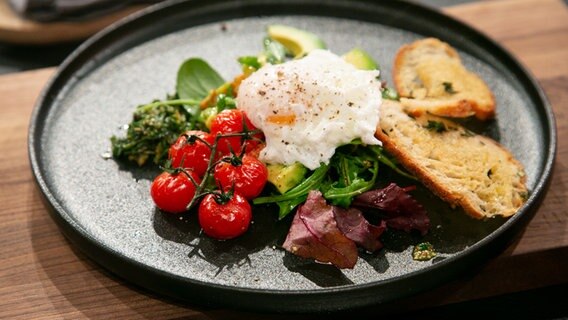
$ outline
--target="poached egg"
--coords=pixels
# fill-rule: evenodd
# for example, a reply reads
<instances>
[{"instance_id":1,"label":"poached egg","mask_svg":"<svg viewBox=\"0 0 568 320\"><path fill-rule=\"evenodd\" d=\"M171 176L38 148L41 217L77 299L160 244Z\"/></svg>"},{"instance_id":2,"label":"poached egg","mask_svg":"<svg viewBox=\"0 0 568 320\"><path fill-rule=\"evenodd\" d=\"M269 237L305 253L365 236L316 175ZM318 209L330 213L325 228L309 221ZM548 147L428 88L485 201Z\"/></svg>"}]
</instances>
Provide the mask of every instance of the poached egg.
<instances>
[{"instance_id":1,"label":"poached egg","mask_svg":"<svg viewBox=\"0 0 568 320\"><path fill-rule=\"evenodd\" d=\"M253 124L264 132L267 146L260 153L260 160L266 163L276 163L288 165L299 162L312 171L323 163L328 164L336 148L359 138L365 144L378 146L382 143L374 136L379 120L379 113L382 100L377 70L371 71L359 70L328 50L317 50L312 51L304 58L277 65L265 65L247 78L240 85L237 98L237 107L245 112Z\"/></svg>"}]
</instances>

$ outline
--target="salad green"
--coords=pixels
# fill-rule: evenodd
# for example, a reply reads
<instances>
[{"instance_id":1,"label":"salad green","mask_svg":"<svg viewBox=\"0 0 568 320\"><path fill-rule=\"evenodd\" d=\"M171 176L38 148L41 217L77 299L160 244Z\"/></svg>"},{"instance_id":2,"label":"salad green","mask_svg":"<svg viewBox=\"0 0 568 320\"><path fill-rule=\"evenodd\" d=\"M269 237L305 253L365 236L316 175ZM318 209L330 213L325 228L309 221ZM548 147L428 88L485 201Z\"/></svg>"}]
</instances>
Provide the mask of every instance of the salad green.
<instances>
[{"instance_id":1,"label":"salad green","mask_svg":"<svg viewBox=\"0 0 568 320\"><path fill-rule=\"evenodd\" d=\"M235 189L235 184L240 186L247 175L241 167L245 158L258 153L264 143L259 132L237 108L236 98L241 80L267 64L278 64L301 57L313 49L325 47L322 41L313 34L297 29L279 25L269 27L269 36L263 39L261 52L255 56L244 56L237 58L244 73L228 83L202 58L190 58L182 63L177 74L176 93L165 100L152 102L138 107L134 113L125 137L111 137L113 156L118 159L125 159L143 165L151 158L153 162L169 169L161 177L161 181L174 181L192 190L193 198L185 204L186 211L197 205L202 198L208 198L209 208L216 203L221 207L240 195ZM392 212L390 226L423 230L428 226L428 220L420 206L416 205L406 192L411 189L395 188L375 189L382 169L385 165L404 177L415 179L398 167L396 161L378 145L366 145L358 139L338 148L328 164L323 164L312 172L300 164L300 170L291 170L292 166L276 165L267 169L265 164L255 164L257 172L265 178L254 183L262 189L266 181L275 185L265 189L261 195L248 198L254 205L272 204L279 208L278 218L283 219L308 200L317 208L320 201L326 203L326 219L341 217L340 228L355 222L361 229L350 230L350 235L358 244L365 243L364 247L378 249L383 245L377 239L386 228L385 221L379 226L369 225L359 210L350 207L356 202L364 206ZM345 55L347 61L361 68L378 68L378 64L362 49L356 48ZM194 177L195 169L188 164L198 152L207 164L204 174ZM410 208L420 217L421 225L408 227L406 222L398 216ZM168 200L161 197L160 192L172 192L164 183L151 195L167 205ZM384 99L399 99L395 91L385 87L383 82L382 91ZM208 212L208 226L214 228L215 212ZM220 179L233 182L233 186L226 186L217 185ZM293 30L292 38L286 38L286 30ZM170 168L174 156L179 167ZM235 181L233 174L238 171L242 177ZM219 167L224 167L225 173L219 176ZM231 152L219 153L222 146ZM218 234L210 230L205 234ZM311 216L304 208L304 215Z\"/></svg>"}]
</instances>

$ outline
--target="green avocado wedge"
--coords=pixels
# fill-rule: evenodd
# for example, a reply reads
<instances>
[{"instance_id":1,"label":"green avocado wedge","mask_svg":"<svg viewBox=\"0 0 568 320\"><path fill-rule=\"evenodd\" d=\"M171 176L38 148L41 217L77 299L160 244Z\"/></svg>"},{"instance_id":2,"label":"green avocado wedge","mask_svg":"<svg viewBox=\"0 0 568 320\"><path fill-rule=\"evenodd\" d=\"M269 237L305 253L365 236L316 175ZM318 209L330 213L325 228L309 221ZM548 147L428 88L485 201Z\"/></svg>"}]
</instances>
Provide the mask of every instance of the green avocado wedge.
<instances>
[{"instance_id":1,"label":"green avocado wedge","mask_svg":"<svg viewBox=\"0 0 568 320\"><path fill-rule=\"evenodd\" d=\"M354 66L358 69L363 70L378 70L379 66L367 52L359 48L354 48L341 57L347 62Z\"/></svg>"},{"instance_id":2,"label":"green avocado wedge","mask_svg":"<svg viewBox=\"0 0 568 320\"><path fill-rule=\"evenodd\" d=\"M274 185L278 191L282 194L299 184L301 182L302 182L305 176L308 171L306 167L301 164L297 162L290 165L275 164L271 164L267 165L268 173L268 181Z\"/></svg>"},{"instance_id":3,"label":"green avocado wedge","mask_svg":"<svg viewBox=\"0 0 568 320\"><path fill-rule=\"evenodd\" d=\"M304 56L314 49L327 49L326 44L316 35L312 33L299 29L283 25L270 25L267 30L267 32L270 38L282 44L286 49L290 51L295 58L300 58Z\"/></svg>"}]
</instances>

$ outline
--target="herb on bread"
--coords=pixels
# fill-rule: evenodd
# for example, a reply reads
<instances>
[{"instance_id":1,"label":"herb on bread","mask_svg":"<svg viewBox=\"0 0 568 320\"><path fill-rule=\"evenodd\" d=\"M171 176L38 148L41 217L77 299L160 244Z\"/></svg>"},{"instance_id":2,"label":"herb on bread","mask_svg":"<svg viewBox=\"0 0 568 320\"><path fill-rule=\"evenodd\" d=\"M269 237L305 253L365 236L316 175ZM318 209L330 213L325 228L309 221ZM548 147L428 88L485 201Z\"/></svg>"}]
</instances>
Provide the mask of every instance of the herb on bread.
<instances>
[{"instance_id":1,"label":"herb on bread","mask_svg":"<svg viewBox=\"0 0 568 320\"><path fill-rule=\"evenodd\" d=\"M400 103L384 100L381 109L382 114L379 128L376 133L386 150L396 158L407 170L413 174L429 189L451 205L462 207L467 214L477 219L482 219L497 216L507 217L515 214L526 200L527 189L522 165L501 145L489 138L478 135L469 136L467 131L456 123L427 114L414 118L405 113ZM430 135L430 130L424 126L429 121L443 122L453 129ZM490 178L486 172L491 167Z\"/></svg>"},{"instance_id":2,"label":"herb on bread","mask_svg":"<svg viewBox=\"0 0 568 320\"><path fill-rule=\"evenodd\" d=\"M425 128L431 131L438 132L438 133L446 131L447 129L444 123L440 121L428 120L427 125L426 124Z\"/></svg>"},{"instance_id":3,"label":"herb on bread","mask_svg":"<svg viewBox=\"0 0 568 320\"><path fill-rule=\"evenodd\" d=\"M395 58L393 72L394 84L401 98L401 102L407 112L417 115L428 113L448 117L465 117L474 116L481 120L486 120L495 116L495 100L491 91L482 79L465 68L456 50L446 43L434 38L428 38L413 42L400 48Z\"/></svg>"},{"instance_id":4,"label":"herb on bread","mask_svg":"<svg viewBox=\"0 0 568 320\"><path fill-rule=\"evenodd\" d=\"M450 94L454 94L458 92L453 89L453 84L450 82L443 82L442 84L444 87L444 91Z\"/></svg>"}]
</instances>

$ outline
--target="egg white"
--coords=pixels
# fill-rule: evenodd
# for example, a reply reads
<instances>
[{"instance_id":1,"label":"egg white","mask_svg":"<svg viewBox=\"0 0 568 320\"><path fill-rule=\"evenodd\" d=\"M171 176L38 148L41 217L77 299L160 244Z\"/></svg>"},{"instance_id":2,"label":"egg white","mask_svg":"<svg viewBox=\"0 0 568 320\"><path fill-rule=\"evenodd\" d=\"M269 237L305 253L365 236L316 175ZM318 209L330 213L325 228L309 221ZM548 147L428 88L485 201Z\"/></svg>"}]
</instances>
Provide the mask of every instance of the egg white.
<instances>
[{"instance_id":1,"label":"egg white","mask_svg":"<svg viewBox=\"0 0 568 320\"><path fill-rule=\"evenodd\" d=\"M266 65L244 80L240 85L237 98L237 107L245 112L255 126L263 131L266 138L266 147L260 152L260 160L266 163L291 164L298 161L311 170L315 169L323 163L328 164L336 148L360 137L364 144L379 145L380 141L376 139L374 134L379 121L381 100L380 83L377 79L380 72L359 70L336 55L326 50L314 50L304 58L277 65Z\"/></svg>"}]
</instances>

